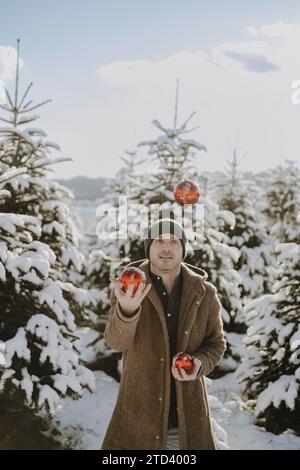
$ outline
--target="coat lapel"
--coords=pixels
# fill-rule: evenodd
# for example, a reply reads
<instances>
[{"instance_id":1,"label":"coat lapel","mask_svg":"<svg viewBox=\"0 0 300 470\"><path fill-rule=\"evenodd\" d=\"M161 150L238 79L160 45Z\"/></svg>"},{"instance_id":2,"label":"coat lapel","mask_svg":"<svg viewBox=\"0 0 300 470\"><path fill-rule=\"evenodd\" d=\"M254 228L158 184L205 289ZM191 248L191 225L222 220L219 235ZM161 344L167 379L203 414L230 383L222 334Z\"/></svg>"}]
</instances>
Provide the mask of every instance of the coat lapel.
<instances>
[{"instance_id":1,"label":"coat lapel","mask_svg":"<svg viewBox=\"0 0 300 470\"><path fill-rule=\"evenodd\" d=\"M189 334L184 334L185 331L190 332L195 319L196 314L206 290L204 286L203 282L199 282L199 275L195 274L183 261L182 265L183 285L178 324L177 346L178 352L185 350L189 338ZM165 315L163 309L160 299L153 284L149 273L150 263L147 259L138 267L145 272L146 278L146 284L151 283L153 287L150 290L147 297L160 317L161 322L165 338L168 342L168 332Z\"/></svg>"},{"instance_id":2,"label":"coat lapel","mask_svg":"<svg viewBox=\"0 0 300 470\"><path fill-rule=\"evenodd\" d=\"M196 274L183 263L182 262L183 285L178 326L177 346L178 352L185 351L189 338L189 334L193 325L197 311L205 294L206 290L202 281L199 282L199 275Z\"/></svg>"}]
</instances>

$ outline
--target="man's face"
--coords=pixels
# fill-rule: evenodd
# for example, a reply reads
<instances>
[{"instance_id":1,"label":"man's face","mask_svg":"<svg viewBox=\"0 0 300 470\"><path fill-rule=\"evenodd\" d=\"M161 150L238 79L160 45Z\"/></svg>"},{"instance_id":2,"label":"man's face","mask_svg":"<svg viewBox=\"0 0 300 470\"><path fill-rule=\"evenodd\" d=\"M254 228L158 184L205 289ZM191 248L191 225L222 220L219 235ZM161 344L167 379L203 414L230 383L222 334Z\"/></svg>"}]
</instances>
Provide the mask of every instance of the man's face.
<instances>
[{"instance_id":1,"label":"man's face","mask_svg":"<svg viewBox=\"0 0 300 470\"><path fill-rule=\"evenodd\" d=\"M177 237L172 234L164 233L154 239L150 246L149 254L150 262L160 270L167 272L173 270L180 265L182 261L183 249L181 242Z\"/></svg>"}]
</instances>

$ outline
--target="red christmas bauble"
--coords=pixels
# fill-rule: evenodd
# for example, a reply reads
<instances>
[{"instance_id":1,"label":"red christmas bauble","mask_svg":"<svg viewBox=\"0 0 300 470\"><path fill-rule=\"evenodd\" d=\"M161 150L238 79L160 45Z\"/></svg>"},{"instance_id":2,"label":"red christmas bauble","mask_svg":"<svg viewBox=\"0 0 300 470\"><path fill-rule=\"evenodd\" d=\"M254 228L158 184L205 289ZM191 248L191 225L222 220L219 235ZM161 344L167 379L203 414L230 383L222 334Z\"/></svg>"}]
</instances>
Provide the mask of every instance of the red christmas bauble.
<instances>
[{"instance_id":1,"label":"red christmas bauble","mask_svg":"<svg viewBox=\"0 0 300 470\"><path fill-rule=\"evenodd\" d=\"M126 292L130 285L134 284L134 288L132 294L133 295L135 294L137 290L139 285L142 281L144 283L146 282L146 278L145 273L141 270L137 268L131 267L127 268L125 268L121 273L119 277L119 279L122 285L122 292Z\"/></svg>"},{"instance_id":2,"label":"red christmas bauble","mask_svg":"<svg viewBox=\"0 0 300 470\"><path fill-rule=\"evenodd\" d=\"M200 192L199 188L197 184L190 180L183 180L183 181L176 185L175 189L174 190L174 195L175 199L179 204L184 205L194 204L198 202L200 196Z\"/></svg>"},{"instance_id":3,"label":"red christmas bauble","mask_svg":"<svg viewBox=\"0 0 300 470\"><path fill-rule=\"evenodd\" d=\"M186 372L188 372L192 370L194 365L193 357L186 353L179 353L175 361L175 365L178 369L179 368L185 369Z\"/></svg>"}]
</instances>

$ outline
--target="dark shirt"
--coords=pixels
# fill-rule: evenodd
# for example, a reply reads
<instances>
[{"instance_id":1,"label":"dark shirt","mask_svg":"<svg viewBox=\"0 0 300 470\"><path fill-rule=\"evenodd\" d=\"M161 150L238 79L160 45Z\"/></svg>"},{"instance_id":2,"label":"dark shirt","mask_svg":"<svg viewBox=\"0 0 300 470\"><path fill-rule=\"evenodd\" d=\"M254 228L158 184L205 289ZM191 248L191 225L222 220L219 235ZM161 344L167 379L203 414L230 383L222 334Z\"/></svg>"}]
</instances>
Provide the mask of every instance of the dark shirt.
<instances>
[{"instance_id":1,"label":"dark shirt","mask_svg":"<svg viewBox=\"0 0 300 470\"><path fill-rule=\"evenodd\" d=\"M177 342L178 322L183 283L182 270L177 277L173 286L171 294L169 296L166 290L161 277L155 274L150 271L150 275L152 282L155 287L161 301L166 318L167 327L169 336L170 352L170 372L171 370L173 356L178 353L177 348ZM174 377L171 372L170 408L169 413L169 422L168 427L178 427L177 401L176 396L176 385Z\"/></svg>"}]
</instances>

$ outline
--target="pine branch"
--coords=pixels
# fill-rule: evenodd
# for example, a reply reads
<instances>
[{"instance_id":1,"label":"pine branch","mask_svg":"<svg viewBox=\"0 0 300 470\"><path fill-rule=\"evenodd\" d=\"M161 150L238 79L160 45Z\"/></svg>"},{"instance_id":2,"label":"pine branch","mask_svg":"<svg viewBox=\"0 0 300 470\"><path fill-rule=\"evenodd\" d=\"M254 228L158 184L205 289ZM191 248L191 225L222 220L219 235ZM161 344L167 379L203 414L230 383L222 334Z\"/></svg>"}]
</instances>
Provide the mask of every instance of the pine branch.
<instances>
[{"instance_id":1,"label":"pine branch","mask_svg":"<svg viewBox=\"0 0 300 470\"><path fill-rule=\"evenodd\" d=\"M12 110L13 110L15 109L13 104L9 93L7 89L5 87L5 90L6 96L11 106Z\"/></svg>"},{"instance_id":2,"label":"pine branch","mask_svg":"<svg viewBox=\"0 0 300 470\"><path fill-rule=\"evenodd\" d=\"M73 161L73 159L71 158L65 157L67 158L58 158L54 160L50 160L50 159L46 162L44 162L40 164L36 165L32 165L31 167L32 169L36 169L48 166L49 165L55 164L58 163L65 161Z\"/></svg>"},{"instance_id":3,"label":"pine branch","mask_svg":"<svg viewBox=\"0 0 300 470\"><path fill-rule=\"evenodd\" d=\"M19 44L20 40L18 38L17 41L17 65L16 72L15 89L15 104L14 109L16 110L18 106L17 103L18 96L18 92L19 72Z\"/></svg>"},{"instance_id":4,"label":"pine branch","mask_svg":"<svg viewBox=\"0 0 300 470\"><path fill-rule=\"evenodd\" d=\"M23 106L23 110L24 109L28 106L30 106L28 105L32 103L32 100L30 100L27 104Z\"/></svg>"},{"instance_id":5,"label":"pine branch","mask_svg":"<svg viewBox=\"0 0 300 470\"><path fill-rule=\"evenodd\" d=\"M196 111L192 112L191 114L187 119L182 125L180 128L180 129L184 130L186 126L186 125L196 113Z\"/></svg>"},{"instance_id":6,"label":"pine branch","mask_svg":"<svg viewBox=\"0 0 300 470\"><path fill-rule=\"evenodd\" d=\"M26 169L28 168L10 168L2 175L0 177L0 184L2 184L11 179L22 174L26 174L28 170Z\"/></svg>"},{"instance_id":7,"label":"pine branch","mask_svg":"<svg viewBox=\"0 0 300 470\"><path fill-rule=\"evenodd\" d=\"M0 117L0 120L9 124L13 124L13 121L8 120L4 118Z\"/></svg>"},{"instance_id":8,"label":"pine branch","mask_svg":"<svg viewBox=\"0 0 300 470\"><path fill-rule=\"evenodd\" d=\"M200 128L200 126L196 126L196 127L190 129L180 132L180 134L185 134L193 131L199 128Z\"/></svg>"},{"instance_id":9,"label":"pine branch","mask_svg":"<svg viewBox=\"0 0 300 470\"><path fill-rule=\"evenodd\" d=\"M45 104L52 101L52 99L47 99L49 100L46 100L28 109L18 110L18 114L20 114L32 111L32 110L36 109Z\"/></svg>"},{"instance_id":10,"label":"pine branch","mask_svg":"<svg viewBox=\"0 0 300 470\"><path fill-rule=\"evenodd\" d=\"M1 108L8 112L12 112L10 108L9 108L3 104L0 103L0 108Z\"/></svg>"},{"instance_id":11,"label":"pine branch","mask_svg":"<svg viewBox=\"0 0 300 470\"><path fill-rule=\"evenodd\" d=\"M33 84L33 82L31 82L28 86L19 105L20 109L21 107L23 102L30 89Z\"/></svg>"}]
</instances>

